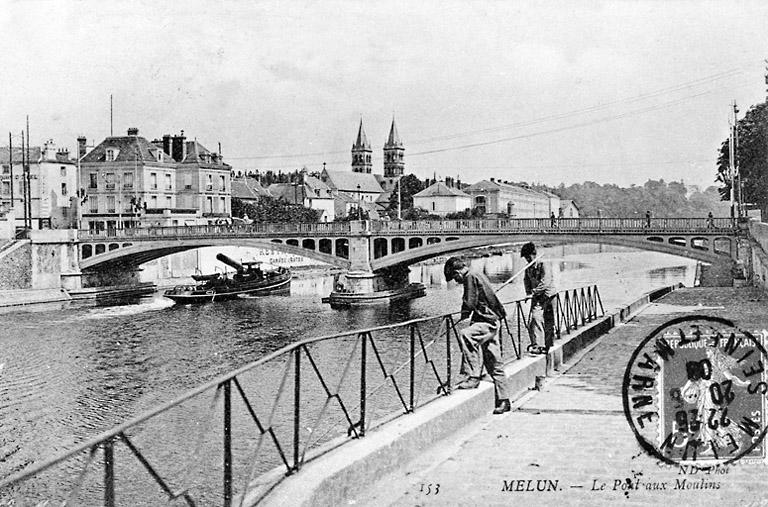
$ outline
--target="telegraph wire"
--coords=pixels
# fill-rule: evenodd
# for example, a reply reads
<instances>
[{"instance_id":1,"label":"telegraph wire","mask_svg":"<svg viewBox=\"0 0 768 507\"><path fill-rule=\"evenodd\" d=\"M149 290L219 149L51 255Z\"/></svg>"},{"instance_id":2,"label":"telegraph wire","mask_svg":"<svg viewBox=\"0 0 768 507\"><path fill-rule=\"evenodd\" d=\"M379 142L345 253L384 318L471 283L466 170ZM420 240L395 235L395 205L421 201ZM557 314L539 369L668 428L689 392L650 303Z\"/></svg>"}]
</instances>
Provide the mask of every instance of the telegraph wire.
<instances>
[{"instance_id":1,"label":"telegraph wire","mask_svg":"<svg viewBox=\"0 0 768 507\"><path fill-rule=\"evenodd\" d=\"M725 78L737 76L744 73L743 68L736 67L731 69L693 80L632 97L625 98L594 105L580 109L546 116L527 121L460 133L445 135L408 142L416 145L443 140L447 140L510 129L530 126L549 121L563 119L598 111L619 104L630 104L693 87L716 82ZM346 154L348 151L321 151L293 154L271 155L261 155L241 157L228 157L229 160L247 160L284 159ZM409 156L429 153L433 151L425 151L410 154ZM460 148L446 148L451 150ZM584 123L588 125L593 123Z\"/></svg>"}]
</instances>

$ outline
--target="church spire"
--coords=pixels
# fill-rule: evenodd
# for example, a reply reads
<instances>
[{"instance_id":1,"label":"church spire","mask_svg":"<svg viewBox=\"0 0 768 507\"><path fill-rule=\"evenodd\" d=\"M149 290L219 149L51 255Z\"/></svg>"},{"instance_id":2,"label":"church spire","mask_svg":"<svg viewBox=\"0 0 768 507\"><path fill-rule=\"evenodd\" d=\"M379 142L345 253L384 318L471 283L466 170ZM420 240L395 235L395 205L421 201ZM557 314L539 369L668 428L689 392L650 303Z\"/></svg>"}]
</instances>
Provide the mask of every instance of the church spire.
<instances>
[{"instance_id":1,"label":"church spire","mask_svg":"<svg viewBox=\"0 0 768 507\"><path fill-rule=\"evenodd\" d=\"M358 132L355 144L352 147L352 168L353 172L364 173L371 173L372 165L371 155L372 151L371 146L368 140L363 127L363 123L361 118Z\"/></svg>"},{"instance_id":2,"label":"church spire","mask_svg":"<svg viewBox=\"0 0 768 507\"><path fill-rule=\"evenodd\" d=\"M383 148L384 156L384 178L398 178L404 174L404 148L399 136L396 125L395 120L393 115L392 122L388 139Z\"/></svg>"},{"instance_id":3,"label":"church spire","mask_svg":"<svg viewBox=\"0 0 768 507\"><path fill-rule=\"evenodd\" d=\"M392 147L402 147L402 143L399 136L396 125L395 120L393 115L389 136L386 145L385 143L385 148Z\"/></svg>"}]
</instances>

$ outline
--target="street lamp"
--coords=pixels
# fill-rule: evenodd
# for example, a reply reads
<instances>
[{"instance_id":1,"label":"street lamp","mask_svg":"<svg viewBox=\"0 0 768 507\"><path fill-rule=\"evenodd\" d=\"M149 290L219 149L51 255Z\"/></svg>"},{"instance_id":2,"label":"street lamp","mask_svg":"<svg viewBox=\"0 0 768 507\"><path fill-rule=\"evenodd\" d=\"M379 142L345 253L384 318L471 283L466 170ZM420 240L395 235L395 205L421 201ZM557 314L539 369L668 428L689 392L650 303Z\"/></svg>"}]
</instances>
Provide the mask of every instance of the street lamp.
<instances>
[{"instance_id":1,"label":"street lamp","mask_svg":"<svg viewBox=\"0 0 768 507\"><path fill-rule=\"evenodd\" d=\"M360 220L362 215L361 210L361 188L360 184L357 184L356 188L357 188L358 199L357 206L357 219Z\"/></svg>"}]
</instances>

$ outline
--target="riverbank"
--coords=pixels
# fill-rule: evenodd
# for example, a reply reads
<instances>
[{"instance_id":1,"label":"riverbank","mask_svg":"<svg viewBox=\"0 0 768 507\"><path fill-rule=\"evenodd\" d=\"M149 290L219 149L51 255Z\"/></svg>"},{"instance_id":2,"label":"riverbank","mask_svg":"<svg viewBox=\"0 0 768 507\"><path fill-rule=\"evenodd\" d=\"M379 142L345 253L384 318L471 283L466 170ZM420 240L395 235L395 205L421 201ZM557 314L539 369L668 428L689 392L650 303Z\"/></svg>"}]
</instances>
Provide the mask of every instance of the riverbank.
<instances>
[{"instance_id":1,"label":"riverbank","mask_svg":"<svg viewBox=\"0 0 768 507\"><path fill-rule=\"evenodd\" d=\"M506 366L507 379L518 400L513 411L502 417L488 415L493 404L493 384L484 381L477 390L456 392L386 425L362 438L333 450L317 452L317 459L307 463L299 473L286 478L263 498L263 484L253 484L245 505L283 505L290 499L291 505L349 505L500 504L510 497L498 486L504 480L543 477L578 486L599 478L633 476L629 470L645 470L657 476L661 472L648 455L637 456L637 446L621 411L620 385L626 357L650 330L672 317L693 313L733 319L740 328L763 329L766 293L754 288L670 288L654 291L557 343L549 358L549 364L560 371L549 370L536 391L537 377L545 376L545 357L525 358ZM588 489L561 493L557 498L551 494L528 494L519 502L551 505L588 493ZM566 381L560 391L550 387L580 362L589 376ZM593 504L622 499L623 489L600 497L581 498L581 502ZM441 496L427 497L421 485L440 483ZM608 410L605 395L590 394L599 388L604 391L606 386L615 387ZM594 388L574 389L573 383L593 380ZM741 480L732 482L731 493L737 492ZM764 470L757 471L761 476L755 487L766 479ZM578 460L563 466L563 456ZM574 404L573 414L562 408ZM523 404L533 407L521 414ZM575 419L566 425L563 417ZM492 465L489 469L488 458L493 454ZM605 417L611 417L607 430Z\"/></svg>"},{"instance_id":2,"label":"riverbank","mask_svg":"<svg viewBox=\"0 0 768 507\"><path fill-rule=\"evenodd\" d=\"M251 484L244 503L249 506L258 503L265 505L343 505L356 496L364 493L367 484L372 484L408 460L417 458L422 449L436 443L488 413L494 402L494 392L492 383L484 381L478 389L469 391L456 391L450 395L436 400L411 414L400 417L372 432L365 437L342 445L335 441L316 450L299 473L286 478L280 477L284 470L278 469ZM547 356L523 357L508 364L505 368L508 386L514 400L525 394L541 379L557 374L557 370L597 340L620 324L630 319L649 304L680 288L680 284L653 290L614 310L557 341Z\"/></svg>"},{"instance_id":3,"label":"riverbank","mask_svg":"<svg viewBox=\"0 0 768 507\"><path fill-rule=\"evenodd\" d=\"M742 329L761 330L765 328L766 293L754 288L698 288L677 290L643 309L625 325L611 331L545 383L541 390L529 392L515 403L512 411L500 417L483 414L460 430L434 445L420 449L416 459L398 462L393 472L359 485L360 494L348 494L340 504L388 506L413 505L614 505L618 503L636 505L764 505L768 497L763 485L768 478L768 469L762 464L748 464L738 460L733 466L721 465L710 471L661 465L640 448L623 412L621 391L624 370L639 342L656 328L673 318L691 314L729 319Z\"/></svg>"}]
</instances>

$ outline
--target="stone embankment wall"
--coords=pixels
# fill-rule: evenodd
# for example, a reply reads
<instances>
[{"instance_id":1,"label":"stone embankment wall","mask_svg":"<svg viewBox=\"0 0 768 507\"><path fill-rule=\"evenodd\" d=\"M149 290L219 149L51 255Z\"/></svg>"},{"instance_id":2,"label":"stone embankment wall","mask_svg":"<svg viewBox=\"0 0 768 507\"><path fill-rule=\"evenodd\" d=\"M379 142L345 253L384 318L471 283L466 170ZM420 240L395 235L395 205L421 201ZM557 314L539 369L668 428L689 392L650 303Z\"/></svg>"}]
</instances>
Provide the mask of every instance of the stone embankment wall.
<instances>
[{"instance_id":1,"label":"stone embankment wall","mask_svg":"<svg viewBox=\"0 0 768 507\"><path fill-rule=\"evenodd\" d=\"M28 289L32 288L32 247L29 241L25 240L21 245L9 248L0 254L0 290L7 290Z\"/></svg>"},{"instance_id":2,"label":"stone embankment wall","mask_svg":"<svg viewBox=\"0 0 768 507\"><path fill-rule=\"evenodd\" d=\"M768 224L762 222L750 221L749 225L751 253L750 260L751 265L750 270L753 285L764 289L768 289Z\"/></svg>"}]
</instances>

